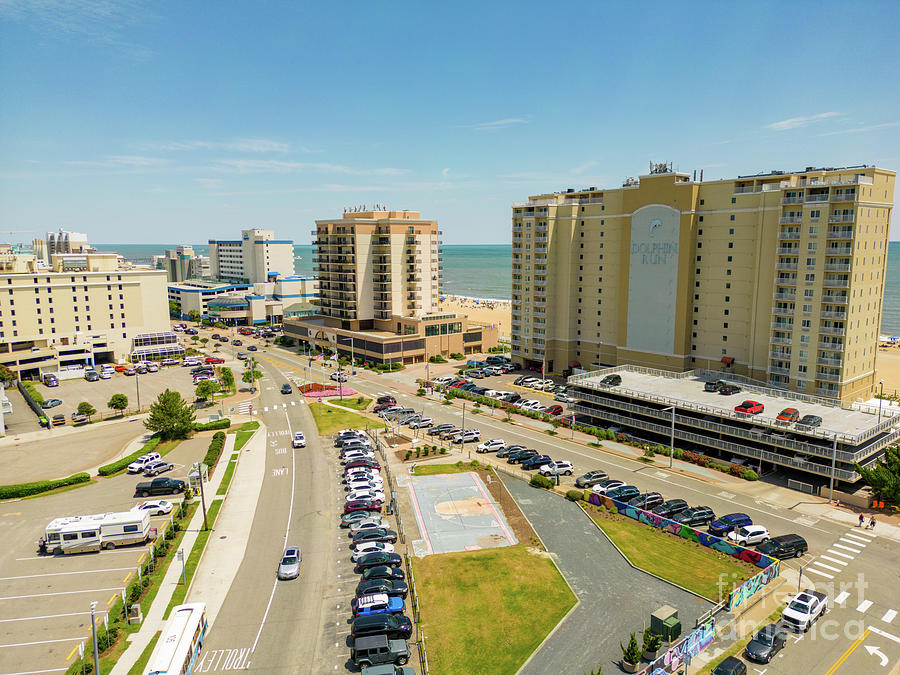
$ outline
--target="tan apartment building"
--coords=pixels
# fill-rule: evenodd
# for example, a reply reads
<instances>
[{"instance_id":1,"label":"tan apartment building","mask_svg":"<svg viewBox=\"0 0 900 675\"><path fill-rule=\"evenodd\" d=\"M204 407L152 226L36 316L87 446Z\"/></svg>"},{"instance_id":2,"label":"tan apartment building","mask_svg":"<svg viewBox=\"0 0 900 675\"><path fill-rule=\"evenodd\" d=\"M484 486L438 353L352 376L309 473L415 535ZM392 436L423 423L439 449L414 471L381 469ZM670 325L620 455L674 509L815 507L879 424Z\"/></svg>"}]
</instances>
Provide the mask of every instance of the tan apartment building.
<instances>
[{"instance_id":1,"label":"tan apartment building","mask_svg":"<svg viewBox=\"0 0 900 675\"><path fill-rule=\"evenodd\" d=\"M877 381L875 370L895 172L868 166L769 173L707 182L661 164L651 166L651 173L611 190L594 188L538 195L513 205L513 278L512 355L523 365L566 374L625 364L675 371L708 368L746 376L766 385L844 401L869 398Z\"/></svg>"},{"instance_id":2,"label":"tan apartment building","mask_svg":"<svg viewBox=\"0 0 900 675\"><path fill-rule=\"evenodd\" d=\"M314 261L319 281L319 316L284 320L284 333L303 342L347 356L379 363L417 363L435 355L478 353L497 345L497 328L470 324L466 317L439 311L441 271L440 234L437 221L422 219L419 212L361 208L345 212L340 219L318 220L312 233L316 250Z\"/></svg>"},{"instance_id":3,"label":"tan apartment building","mask_svg":"<svg viewBox=\"0 0 900 675\"><path fill-rule=\"evenodd\" d=\"M25 379L71 367L75 368L100 362L115 362L127 359L135 346L135 336L169 331L169 319L165 270L125 270L118 267L116 254L85 254L52 254L50 267L43 266L34 256L23 256L22 262L6 261L0 272L0 362Z\"/></svg>"}]
</instances>

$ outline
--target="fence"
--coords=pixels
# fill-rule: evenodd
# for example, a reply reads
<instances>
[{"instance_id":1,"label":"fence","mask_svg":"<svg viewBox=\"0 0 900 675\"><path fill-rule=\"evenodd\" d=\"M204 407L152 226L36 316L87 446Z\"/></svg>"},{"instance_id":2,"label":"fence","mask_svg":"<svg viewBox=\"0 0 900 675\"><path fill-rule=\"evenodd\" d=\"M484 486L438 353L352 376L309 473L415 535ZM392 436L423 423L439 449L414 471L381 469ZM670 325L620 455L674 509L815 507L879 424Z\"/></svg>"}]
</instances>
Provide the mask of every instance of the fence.
<instances>
[{"instance_id":1,"label":"fence","mask_svg":"<svg viewBox=\"0 0 900 675\"><path fill-rule=\"evenodd\" d=\"M810 494L815 494L815 487L811 484L791 479L787 480L787 487L793 489L804 492Z\"/></svg>"}]
</instances>

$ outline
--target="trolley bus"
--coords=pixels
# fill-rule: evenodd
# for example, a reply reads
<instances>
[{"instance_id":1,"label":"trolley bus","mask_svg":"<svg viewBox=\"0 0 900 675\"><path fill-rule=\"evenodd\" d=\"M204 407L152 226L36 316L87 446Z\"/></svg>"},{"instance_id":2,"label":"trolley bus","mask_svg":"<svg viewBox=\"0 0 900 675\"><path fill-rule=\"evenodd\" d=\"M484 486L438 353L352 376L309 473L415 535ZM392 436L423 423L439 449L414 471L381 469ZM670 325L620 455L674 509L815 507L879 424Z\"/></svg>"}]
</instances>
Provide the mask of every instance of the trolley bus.
<instances>
[{"instance_id":1,"label":"trolley bus","mask_svg":"<svg viewBox=\"0 0 900 675\"><path fill-rule=\"evenodd\" d=\"M173 607L166 625L154 649L145 671L145 675L186 675L192 672L200 654L207 627L205 603L189 603Z\"/></svg>"}]
</instances>

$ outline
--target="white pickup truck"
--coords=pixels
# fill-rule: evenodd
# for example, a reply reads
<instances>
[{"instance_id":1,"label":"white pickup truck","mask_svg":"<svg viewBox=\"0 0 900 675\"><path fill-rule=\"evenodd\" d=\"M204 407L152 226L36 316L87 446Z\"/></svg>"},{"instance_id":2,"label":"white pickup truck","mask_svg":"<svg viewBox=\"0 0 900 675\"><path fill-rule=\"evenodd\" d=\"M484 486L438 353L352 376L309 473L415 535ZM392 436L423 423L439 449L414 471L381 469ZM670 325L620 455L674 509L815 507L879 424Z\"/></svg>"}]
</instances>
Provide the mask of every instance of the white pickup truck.
<instances>
[{"instance_id":1,"label":"white pickup truck","mask_svg":"<svg viewBox=\"0 0 900 675\"><path fill-rule=\"evenodd\" d=\"M791 600L787 607L783 610L782 619L787 626L794 630L806 632L818 618L824 614L827 608L827 596L823 593L818 592L811 589L805 589Z\"/></svg>"}]
</instances>

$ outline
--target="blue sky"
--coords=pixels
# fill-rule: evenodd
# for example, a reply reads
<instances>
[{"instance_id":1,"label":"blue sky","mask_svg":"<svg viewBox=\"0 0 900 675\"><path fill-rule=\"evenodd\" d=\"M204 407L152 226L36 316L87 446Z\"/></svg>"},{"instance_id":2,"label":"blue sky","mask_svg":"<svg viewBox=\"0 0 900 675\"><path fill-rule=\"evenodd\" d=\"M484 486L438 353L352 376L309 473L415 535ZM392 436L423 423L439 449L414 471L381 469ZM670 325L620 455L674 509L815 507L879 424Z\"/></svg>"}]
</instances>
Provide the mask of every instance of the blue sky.
<instances>
[{"instance_id":1,"label":"blue sky","mask_svg":"<svg viewBox=\"0 0 900 675\"><path fill-rule=\"evenodd\" d=\"M446 244L509 242L510 203L532 194L570 187L618 186L624 178L646 172L649 161L672 161L682 172L703 169L708 180L769 170L868 163L896 170L900 165L900 97L896 40L900 2L694 3L455 3L137 2L111 0L0 0L0 231L67 229L87 232L92 240L128 243L200 242L256 225L306 244L315 218L335 217L346 205L379 203L416 210L440 222ZM0 240L32 239L33 235L0 233ZM900 239L897 218L891 239Z\"/></svg>"}]
</instances>

